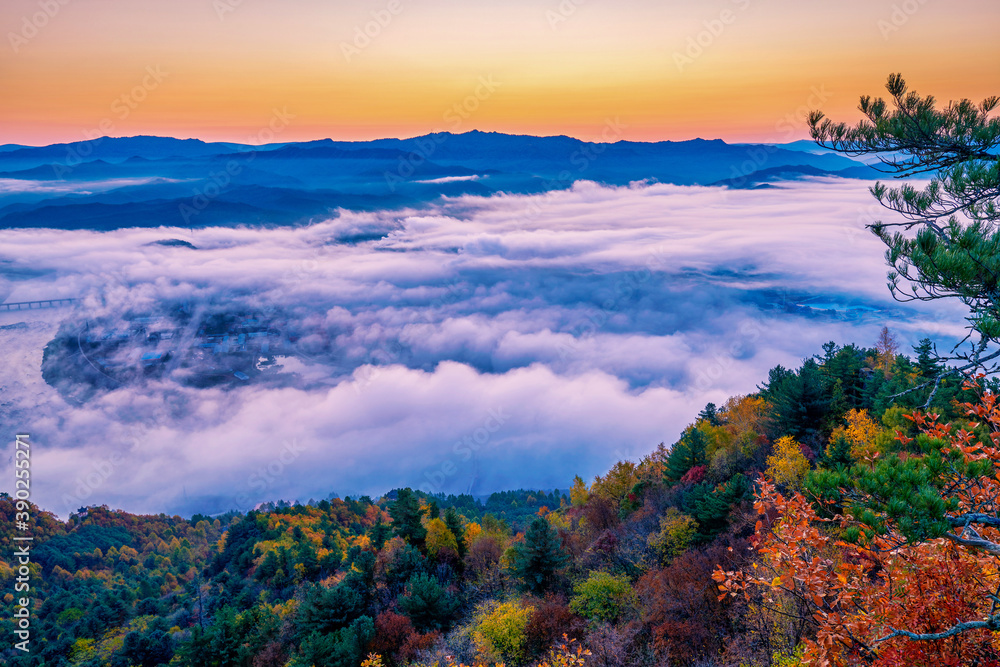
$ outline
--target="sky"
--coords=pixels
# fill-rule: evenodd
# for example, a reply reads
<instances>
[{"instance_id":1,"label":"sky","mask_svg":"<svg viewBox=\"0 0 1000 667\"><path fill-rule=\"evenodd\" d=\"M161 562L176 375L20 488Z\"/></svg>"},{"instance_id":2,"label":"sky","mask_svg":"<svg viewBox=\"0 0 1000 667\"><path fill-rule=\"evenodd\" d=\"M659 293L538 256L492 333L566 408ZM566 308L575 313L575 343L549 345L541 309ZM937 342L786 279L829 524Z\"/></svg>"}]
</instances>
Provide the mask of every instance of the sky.
<instances>
[{"instance_id":1,"label":"sky","mask_svg":"<svg viewBox=\"0 0 1000 667\"><path fill-rule=\"evenodd\" d=\"M1000 83L1000 4L992 0L861 0L819 3L790 0L475 0L361 0L348 3L319 0L5 0L0 5L0 143L39 145L108 136L147 134L254 143L270 138L265 130L276 110L292 119L280 141L414 136L438 130L478 130L543 135L564 134L595 141L611 120L623 127L622 138L633 140L720 138L730 141L784 141L808 137L803 117L808 109L820 109L838 118L855 119L858 96L881 93L887 74L900 71L915 90L946 100L995 94Z\"/></svg>"},{"instance_id":2,"label":"sky","mask_svg":"<svg viewBox=\"0 0 1000 667\"><path fill-rule=\"evenodd\" d=\"M331 493L376 496L403 485L434 492L482 494L509 488L565 488L574 475L603 475L617 460L638 460L664 442L670 446L705 404L752 392L775 364L795 369L828 341L873 345L883 324L891 328L905 353L924 335L946 342L962 337L962 313L943 303L909 305L893 302L886 289L881 243L863 227L882 214L861 180L822 179L755 191L642 183L612 188L581 180L570 189L539 194L448 198L422 209L339 214L307 226L266 228L130 229L107 233L36 229L0 230L0 293L10 301L83 295L83 308L0 313L1 384L0 439L13 442L15 429L27 429L34 442L32 499L62 517L84 505L105 503L134 512L219 512L277 499L319 500ZM181 302L204 311L274 311L300 338L294 354L281 356L279 368L247 384L197 389L186 383L183 365L150 380L123 384L87 398L74 373L76 348L57 341L76 341L83 325L125 327L123 312L167 312ZM41 369L45 346L71 355ZM364 243L335 243L358 234L384 238ZM0 461L0 479L14 479L11 461ZM174 238L195 247L155 245L154 241Z\"/></svg>"}]
</instances>

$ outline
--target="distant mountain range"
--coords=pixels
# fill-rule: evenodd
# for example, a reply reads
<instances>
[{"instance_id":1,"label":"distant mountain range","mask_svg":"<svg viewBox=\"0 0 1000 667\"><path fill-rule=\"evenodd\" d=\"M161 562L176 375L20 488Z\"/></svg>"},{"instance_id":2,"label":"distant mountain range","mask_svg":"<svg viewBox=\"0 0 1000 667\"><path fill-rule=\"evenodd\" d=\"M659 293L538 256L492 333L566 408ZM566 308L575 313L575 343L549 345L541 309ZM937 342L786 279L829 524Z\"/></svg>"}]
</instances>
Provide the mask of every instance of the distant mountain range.
<instances>
[{"instance_id":1,"label":"distant mountain range","mask_svg":"<svg viewBox=\"0 0 1000 667\"><path fill-rule=\"evenodd\" d=\"M775 181L822 176L874 179L879 173L860 162L827 152L808 141L782 145L728 144L720 140L594 143L563 136L542 137L473 131L461 134L441 133L412 138L351 142L325 140L252 146L241 144L146 136L110 138L40 147L0 145L0 228L40 227L102 230L130 227L298 224L339 209L370 210L418 206L445 196L533 193L569 187L576 180L590 180L613 186L639 181L735 187L772 187Z\"/></svg>"}]
</instances>

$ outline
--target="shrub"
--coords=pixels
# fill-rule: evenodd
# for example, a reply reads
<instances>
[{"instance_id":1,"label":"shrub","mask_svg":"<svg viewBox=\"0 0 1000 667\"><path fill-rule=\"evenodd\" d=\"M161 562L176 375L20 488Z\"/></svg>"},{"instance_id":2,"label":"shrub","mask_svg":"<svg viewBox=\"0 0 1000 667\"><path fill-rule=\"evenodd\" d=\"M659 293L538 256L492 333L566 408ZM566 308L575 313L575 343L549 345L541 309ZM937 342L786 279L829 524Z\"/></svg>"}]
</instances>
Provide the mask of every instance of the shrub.
<instances>
[{"instance_id":1,"label":"shrub","mask_svg":"<svg viewBox=\"0 0 1000 667\"><path fill-rule=\"evenodd\" d=\"M575 586L575 594L570 603L570 610L591 620L614 623L635 609L637 598L627 577L623 575L616 576L600 571L592 571L586 580Z\"/></svg>"},{"instance_id":2,"label":"shrub","mask_svg":"<svg viewBox=\"0 0 1000 667\"><path fill-rule=\"evenodd\" d=\"M537 604L526 627L528 654L537 656L554 647L571 640L580 640L586 635L587 621L571 611L564 597L560 595L550 595Z\"/></svg>"},{"instance_id":3,"label":"shrub","mask_svg":"<svg viewBox=\"0 0 1000 667\"><path fill-rule=\"evenodd\" d=\"M697 533L697 523L692 517L682 514L675 508L669 508L660 520L660 532L651 533L648 538L648 543L657 553L662 563L667 564L682 554L686 551Z\"/></svg>"},{"instance_id":4,"label":"shrub","mask_svg":"<svg viewBox=\"0 0 1000 667\"><path fill-rule=\"evenodd\" d=\"M474 635L478 648L483 652L518 665L523 664L527 658L527 639L526 628L534 611L533 607L516 602L507 602L498 605L478 616Z\"/></svg>"}]
</instances>

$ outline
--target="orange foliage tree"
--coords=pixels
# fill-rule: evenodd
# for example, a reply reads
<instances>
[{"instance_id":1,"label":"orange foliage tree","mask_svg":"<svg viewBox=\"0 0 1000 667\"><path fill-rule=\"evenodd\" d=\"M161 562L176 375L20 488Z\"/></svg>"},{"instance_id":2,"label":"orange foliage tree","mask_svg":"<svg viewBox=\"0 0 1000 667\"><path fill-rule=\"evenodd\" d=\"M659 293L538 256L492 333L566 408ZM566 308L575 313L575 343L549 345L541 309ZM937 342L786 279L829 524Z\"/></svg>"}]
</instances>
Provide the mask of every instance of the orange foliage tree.
<instances>
[{"instance_id":1,"label":"orange foliage tree","mask_svg":"<svg viewBox=\"0 0 1000 667\"><path fill-rule=\"evenodd\" d=\"M761 596L764 604L778 605L778 598L792 595L813 629L812 639L805 640L804 663L823 667L865 664L887 667L891 665L1000 666L1000 497L1000 407L995 394L985 393L977 404L964 404L972 422L961 427L937 423L937 415L912 415L922 434L914 439L898 433L901 451L826 479L840 482L839 497L812 502L798 491L787 498L767 479L761 480L754 505L761 519L756 523L755 546L759 559L748 571L714 571L723 596Z\"/></svg>"}]
</instances>

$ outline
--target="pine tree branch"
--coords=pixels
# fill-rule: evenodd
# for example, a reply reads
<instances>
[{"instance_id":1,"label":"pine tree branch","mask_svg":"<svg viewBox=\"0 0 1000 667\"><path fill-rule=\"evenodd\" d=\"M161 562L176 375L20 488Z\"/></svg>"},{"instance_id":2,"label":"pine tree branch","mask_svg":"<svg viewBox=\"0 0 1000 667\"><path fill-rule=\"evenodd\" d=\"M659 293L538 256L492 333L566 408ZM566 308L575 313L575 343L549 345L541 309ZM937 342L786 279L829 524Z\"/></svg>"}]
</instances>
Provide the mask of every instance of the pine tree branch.
<instances>
[{"instance_id":1,"label":"pine tree branch","mask_svg":"<svg viewBox=\"0 0 1000 667\"><path fill-rule=\"evenodd\" d=\"M959 527L964 527L972 523L996 527L1000 527L1000 517L987 514L977 513L968 513L963 515L945 517L945 520L949 522L952 526Z\"/></svg>"},{"instance_id":2,"label":"pine tree branch","mask_svg":"<svg viewBox=\"0 0 1000 667\"><path fill-rule=\"evenodd\" d=\"M961 537L952 533L945 533L944 537L962 546L973 549L977 549L985 551L995 555L1000 555L1000 544L985 539L981 537L972 530L972 534L976 537L969 538Z\"/></svg>"}]
</instances>

